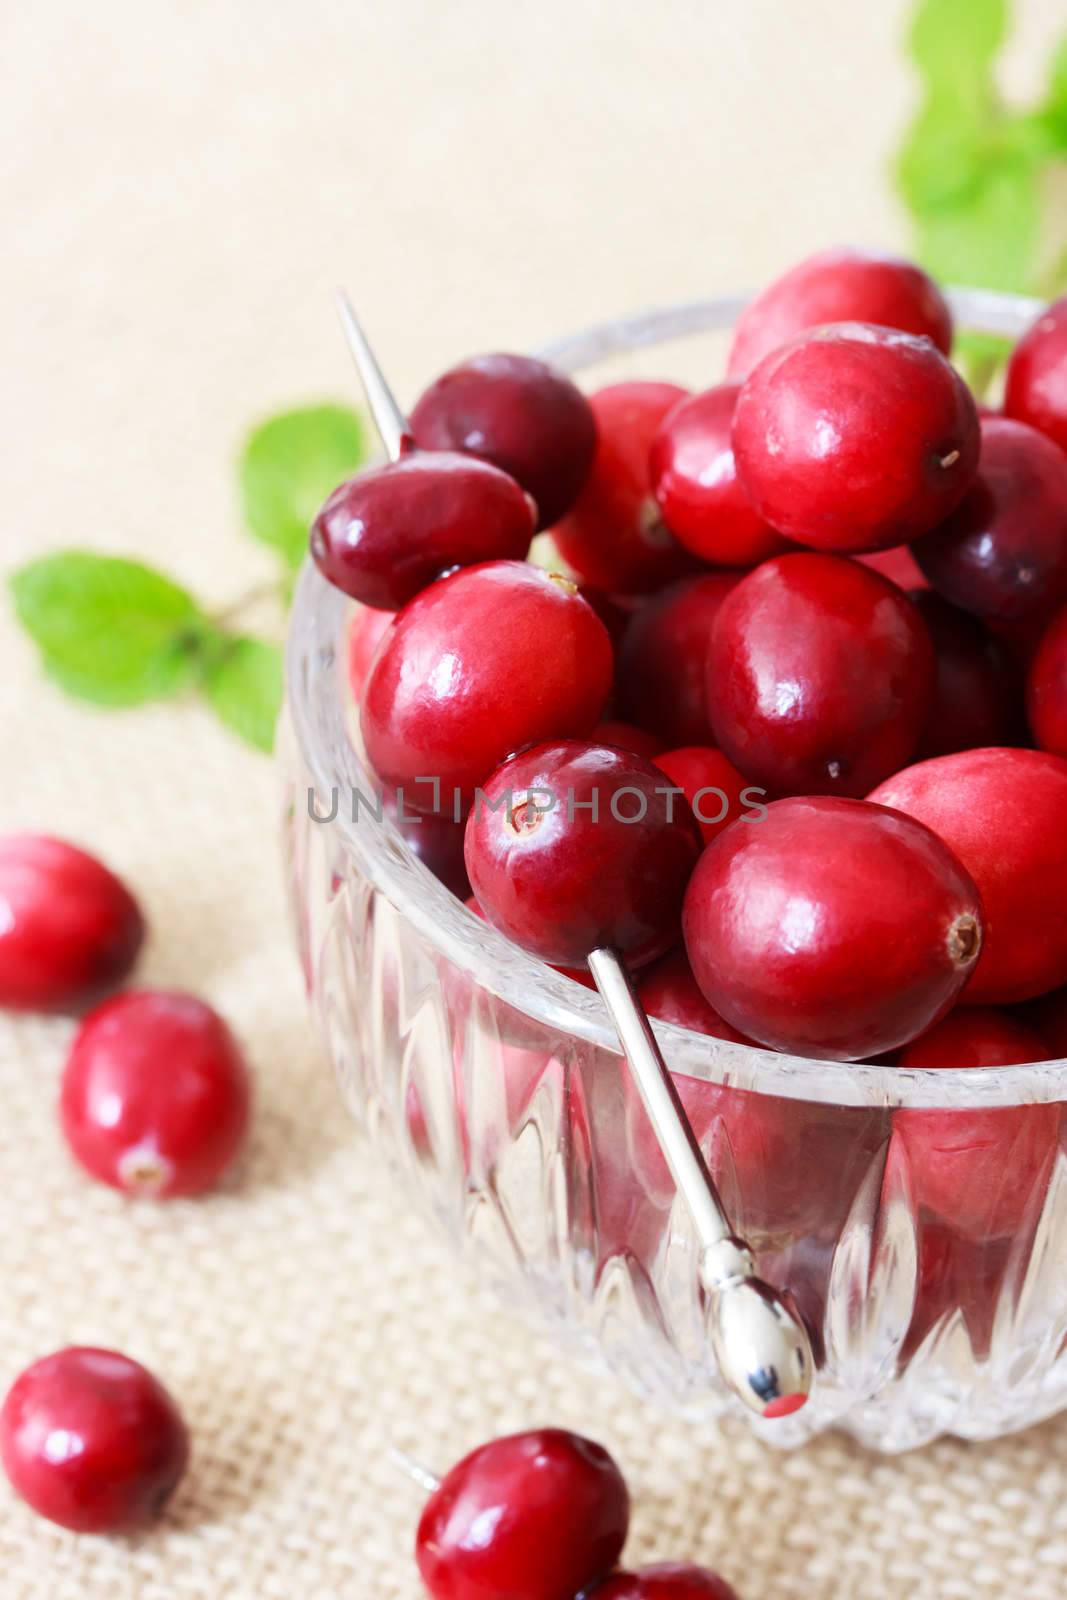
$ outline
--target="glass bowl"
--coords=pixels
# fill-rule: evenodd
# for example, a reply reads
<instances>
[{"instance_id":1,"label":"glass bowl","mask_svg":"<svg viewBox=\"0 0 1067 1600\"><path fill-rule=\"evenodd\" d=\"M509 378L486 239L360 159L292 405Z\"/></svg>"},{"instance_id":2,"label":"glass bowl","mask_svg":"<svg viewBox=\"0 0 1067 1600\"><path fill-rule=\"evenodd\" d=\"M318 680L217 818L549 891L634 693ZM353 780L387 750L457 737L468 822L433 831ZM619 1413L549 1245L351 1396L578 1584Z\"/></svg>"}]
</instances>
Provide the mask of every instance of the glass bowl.
<instances>
[{"instance_id":1,"label":"glass bowl","mask_svg":"<svg viewBox=\"0 0 1067 1600\"><path fill-rule=\"evenodd\" d=\"M306 564L294 603L288 661L288 710L282 736L286 776L285 851L299 950L314 1015L354 1118L398 1173L413 1203L432 1215L485 1280L652 1394L697 1417L739 1407L723 1387L709 1349L692 1232L632 1090L598 996L527 956L466 910L421 864L386 817L376 816L371 781L361 760L345 668L349 603ZM738 1230L756 1248L764 1277L791 1290L812 1328L819 1369L813 1401L793 1418L750 1424L771 1441L794 1446L827 1427L841 1427L878 1451L910 1448L943 1433L985 1439L1032 1423L1067 1403L1067 1161L1058 1134L1036 1167L1018 1107L1045 1106L1054 1122L1067 1095L1067 1061L956 1073L841 1064L781 1056L656 1023L657 1033ZM541 353L598 383L622 374L670 377L705 387L721 372L726 333L744 301L736 297L656 310L563 339ZM931 1118L949 1109L960 1118L981 1111L984 1137L994 1128L1003 1183L993 1182L962 1230L927 1216L913 1197L912 1175L891 1134L899 1116ZM951 297L960 326L1015 336L1037 311L1035 302L962 291Z\"/></svg>"}]
</instances>

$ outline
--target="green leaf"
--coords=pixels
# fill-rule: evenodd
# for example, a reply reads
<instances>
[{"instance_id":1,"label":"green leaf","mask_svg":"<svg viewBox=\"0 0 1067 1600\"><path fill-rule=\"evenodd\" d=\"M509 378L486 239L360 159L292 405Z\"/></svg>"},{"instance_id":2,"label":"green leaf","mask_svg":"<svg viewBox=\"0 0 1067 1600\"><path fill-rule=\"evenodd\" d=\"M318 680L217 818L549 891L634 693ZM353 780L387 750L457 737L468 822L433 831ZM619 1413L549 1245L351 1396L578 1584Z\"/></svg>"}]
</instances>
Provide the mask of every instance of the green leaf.
<instances>
[{"instance_id":1,"label":"green leaf","mask_svg":"<svg viewBox=\"0 0 1067 1600\"><path fill-rule=\"evenodd\" d=\"M1040 170L1035 164L1012 157L988 162L978 190L956 205L947 205L918 220L919 253L924 265L944 282L1015 291L1028 287L1040 226Z\"/></svg>"},{"instance_id":2,"label":"green leaf","mask_svg":"<svg viewBox=\"0 0 1067 1600\"><path fill-rule=\"evenodd\" d=\"M208 698L222 722L246 742L265 752L271 751L282 700L283 659L280 647L249 636L226 638L220 636L219 645L205 663L204 688Z\"/></svg>"},{"instance_id":3,"label":"green leaf","mask_svg":"<svg viewBox=\"0 0 1067 1600\"><path fill-rule=\"evenodd\" d=\"M909 37L909 52L932 94L965 102L986 91L993 61L1005 38L1007 23L1007 0L922 0L915 13Z\"/></svg>"},{"instance_id":4,"label":"green leaf","mask_svg":"<svg viewBox=\"0 0 1067 1600\"><path fill-rule=\"evenodd\" d=\"M923 106L907 134L898 158L897 173L899 190L912 211L920 216L936 212L944 205L966 205L981 185L985 152L983 148L985 122L983 118L961 115L959 106L950 101L932 99Z\"/></svg>"},{"instance_id":5,"label":"green leaf","mask_svg":"<svg viewBox=\"0 0 1067 1600\"><path fill-rule=\"evenodd\" d=\"M14 573L9 579L18 618L40 649L46 672L70 694L110 706L133 705L175 694L193 678L206 624L192 595L162 574L138 562L71 550L40 559Z\"/></svg>"},{"instance_id":6,"label":"green leaf","mask_svg":"<svg viewBox=\"0 0 1067 1600\"><path fill-rule=\"evenodd\" d=\"M240 456L239 471L244 514L252 533L280 552L291 569L298 567L306 551L309 525L328 494L360 465L367 453L364 428L357 414L346 408L329 403L279 414L259 425L249 437Z\"/></svg>"}]
</instances>

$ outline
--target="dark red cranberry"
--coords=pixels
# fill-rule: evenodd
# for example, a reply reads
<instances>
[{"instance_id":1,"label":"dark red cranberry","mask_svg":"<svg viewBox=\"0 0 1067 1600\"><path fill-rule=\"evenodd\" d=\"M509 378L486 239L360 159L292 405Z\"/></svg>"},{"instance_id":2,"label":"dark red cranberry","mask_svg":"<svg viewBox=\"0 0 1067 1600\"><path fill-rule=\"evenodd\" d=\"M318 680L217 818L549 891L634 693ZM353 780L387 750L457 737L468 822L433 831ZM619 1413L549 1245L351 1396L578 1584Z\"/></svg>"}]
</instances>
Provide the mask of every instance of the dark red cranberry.
<instances>
[{"instance_id":1,"label":"dark red cranberry","mask_svg":"<svg viewBox=\"0 0 1067 1600\"><path fill-rule=\"evenodd\" d=\"M412 852L435 877L459 899L466 900L471 893L464 862L465 813L457 820L453 812L421 813L396 801L390 794L383 802L383 813L388 816Z\"/></svg>"},{"instance_id":2,"label":"dark red cranberry","mask_svg":"<svg viewBox=\"0 0 1067 1600\"><path fill-rule=\"evenodd\" d=\"M554 524L574 503L589 473L596 446L596 423L588 400L568 377L545 363L528 356L498 353L469 359L440 376L421 396L409 418L413 435L419 446L432 451L460 451L489 462L509 474L532 496L538 509L538 528Z\"/></svg>"},{"instance_id":3,"label":"dark red cranberry","mask_svg":"<svg viewBox=\"0 0 1067 1600\"><path fill-rule=\"evenodd\" d=\"M979 427L974 402L962 379L928 340L866 324L842 323L805 333L761 361L743 385L734 414L732 440L740 481L763 519L792 539L822 550L851 553L895 547L933 529L954 509L974 480L979 450Z\"/></svg>"},{"instance_id":4,"label":"dark red cranberry","mask_svg":"<svg viewBox=\"0 0 1067 1600\"><path fill-rule=\"evenodd\" d=\"M695 979L684 949L680 947L662 957L643 972L638 985L639 997L648 1015L714 1038L743 1043L752 1042L719 1015L705 997Z\"/></svg>"},{"instance_id":5,"label":"dark red cranberry","mask_svg":"<svg viewBox=\"0 0 1067 1600\"><path fill-rule=\"evenodd\" d=\"M144 939L145 925L137 903L120 880L92 856L60 839L32 833L0 837L0 1006L21 1010L77 1009L126 977L133 967Z\"/></svg>"},{"instance_id":6,"label":"dark red cranberry","mask_svg":"<svg viewBox=\"0 0 1067 1600\"><path fill-rule=\"evenodd\" d=\"M1008 366L1004 404L1005 414L1037 429L1067 451L1067 295L1055 302L1045 310L1018 343Z\"/></svg>"},{"instance_id":7,"label":"dark red cranberry","mask_svg":"<svg viewBox=\"0 0 1067 1600\"><path fill-rule=\"evenodd\" d=\"M1067 758L1067 606L1056 615L1046 631L1029 670L1027 685L1027 710L1030 726L1037 744L1044 750Z\"/></svg>"},{"instance_id":8,"label":"dark red cranberry","mask_svg":"<svg viewBox=\"0 0 1067 1600\"><path fill-rule=\"evenodd\" d=\"M981 906L975 886L948 848L930 831L886 809L857 800L807 796L773 803L761 823L733 826L705 851L687 890L683 922L687 952L698 983L713 1007L747 1036L779 1050L831 1058L862 1059L896 1048L935 1022L955 1000L974 967L981 944Z\"/></svg>"},{"instance_id":9,"label":"dark red cranberry","mask_svg":"<svg viewBox=\"0 0 1067 1600\"><path fill-rule=\"evenodd\" d=\"M647 729L622 721L606 720L597 724L591 736L592 742L607 745L652 759L662 750L662 741Z\"/></svg>"},{"instance_id":10,"label":"dark red cranberry","mask_svg":"<svg viewBox=\"0 0 1067 1600\"><path fill-rule=\"evenodd\" d=\"M933 590L923 588L911 594L933 642L935 665L932 696L917 754L921 759L977 747L1013 743L1022 731L1021 696L1018 673L1001 643L975 618L953 606Z\"/></svg>"},{"instance_id":11,"label":"dark red cranberry","mask_svg":"<svg viewBox=\"0 0 1067 1600\"><path fill-rule=\"evenodd\" d=\"M128 1530L156 1516L184 1472L188 1456L188 1435L180 1413L167 1391L142 1365L118 1353L101 1349L70 1347L36 1361L13 1384L0 1411L0 1450L5 1470L16 1492L40 1515L72 1531L101 1534Z\"/></svg>"},{"instance_id":12,"label":"dark red cranberry","mask_svg":"<svg viewBox=\"0 0 1067 1600\"><path fill-rule=\"evenodd\" d=\"M612 947L634 967L648 962L677 942L682 898L701 846L698 829L686 803L670 793L662 772L649 761L618 749L573 742L540 746L515 757L495 772L485 785L485 802L475 805L467 824L466 863L474 892L488 919L517 943L555 966L580 967L594 949Z\"/></svg>"},{"instance_id":13,"label":"dark red cranberry","mask_svg":"<svg viewBox=\"0 0 1067 1600\"><path fill-rule=\"evenodd\" d=\"M514 750L552 738L586 735L598 722L613 679L612 649L604 625L571 584L525 563L499 562L466 569L434 584L405 608L379 649L363 695L361 726L368 759L385 786L402 789L408 809L450 809L455 789L469 805L475 788Z\"/></svg>"},{"instance_id":14,"label":"dark red cranberry","mask_svg":"<svg viewBox=\"0 0 1067 1600\"><path fill-rule=\"evenodd\" d=\"M226 1024L211 1007L191 996L175 991L129 991L99 1006L84 1019L71 1048L62 1082L61 1117L64 1134L75 1157L92 1176L131 1195L164 1198L197 1194L216 1184L244 1141L249 1116L250 1084L245 1062Z\"/></svg>"},{"instance_id":15,"label":"dark red cranberry","mask_svg":"<svg viewBox=\"0 0 1067 1600\"><path fill-rule=\"evenodd\" d=\"M719 750L710 747L685 746L654 756L655 763L683 791L698 824L705 843L709 843L733 822L741 818L758 821L763 813L762 801L766 798L766 791L752 785Z\"/></svg>"},{"instance_id":16,"label":"dark red cranberry","mask_svg":"<svg viewBox=\"0 0 1067 1600\"><path fill-rule=\"evenodd\" d=\"M347 668L349 687L356 702L361 699L367 676L379 643L393 621L394 614L368 607L357 606L348 626Z\"/></svg>"},{"instance_id":17,"label":"dark red cranberry","mask_svg":"<svg viewBox=\"0 0 1067 1600\"><path fill-rule=\"evenodd\" d=\"M1004 1004L1032 998L1067 981L1067 854L1063 842L1067 803L1067 760L1046 753L1019 749L991 748L956 753L917 764L894 776L871 793L870 799L917 819L935 832L955 854L978 886L984 910L985 938L980 962L970 981L966 1002Z\"/></svg>"},{"instance_id":18,"label":"dark red cranberry","mask_svg":"<svg viewBox=\"0 0 1067 1600\"><path fill-rule=\"evenodd\" d=\"M336 488L313 520L310 538L311 555L327 580L360 603L390 611L398 610L444 571L499 559L524 559L534 533L534 516L528 496L514 479L488 463L452 452L413 452L380 467L365 470Z\"/></svg>"},{"instance_id":19,"label":"dark red cranberry","mask_svg":"<svg viewBox=\"0 0 1067 1600\"><path fill-rule=\"evenodd\" d=\"M544 1033L541 1025L523 1020L519 1022L517 1028L508 1028L508 1043L528 1045L532 1036L538 1044L544 1044ZM597 987L587 967L577 967L555 966L554 970L587 988L592 990ZM489 921L474 895L470 895L465 902L467 908L482 921ZM498 1017L504 1007L501 1001L496 1008Z\"/></svg>"},{"instance_id":20,"label":"dark red cranberry","mask_svg":"<svg viewBox=\"0 0 1067 1600\"><path fill-rule=\"evenodd\" d=\"M1067 1058L1067 986L1055 990L1019 1008L1017 1015L1024 1025L1039 1035L1045 1043L1047 1052L1052 1059Z\"/></svg>"},{"instance_id":21,"label":"dark red cranberry","mask_svg":"<svg viewBox=\"0 0 1067 1600\"><path fill-rule=\"evenodd\" d=\"M804 330L832 323L855 322L874 324L930 339L946 355L951 348L952 328L950 309L935 282L921 269L905 260L848 249L829 249L809 257L775 280L748 305L737 323L729 359L729 375L743 379L762 358Z\"/></svg>"},{"instance_id":22,"label":"dark red cranberry","mask_svg":"<svg viewBox=\"0 0 1067 1600\"><path fill-rule=\"evenodd\" d=\"M671 745L707 744L710 738L705 681L705 670L712 623L722 602L740 580L740 574L722 572L681 580L645 602L631 618L618 653L617 686L621 710L640 725L646 726Z\"/></svg>"},{"instance_id":23,"label":"dark red cranberry","mask_svg":"<svg viewBox=\"0 0 1067 1600\"><path fill-rule=\"evenodd\" d=\"M829 555L801 552L772 559L745 577L723 602L716 616L706 663L708 707L714 741L753 782L778 793L831 793L858 797L913 756L927 716L933 677L933 655L928 633L914 605L893 583L855 562Z\"/></svg>"},{"instance_id":24,"label":"dark red cranberry","mask_svg":"<svg viewBox=\"0 0 1067 1600\"><path fill-rule=\"evenodd\" d=\"M909 592L929 587L926 578L919 568L909 546L901 545L887 550L858 555L856 559L862 564L878 572Z\"/></svg>"},{"instance_id":25,"label":"dark red cranberry","mask_svg":"<svg viewBox=\"0 0 1067 1600\"><path fill-rule=\"evenodd\" d=\"M732 420L740 385L725 384L682 400L667 414L652 445L650 468L654 494L667 527L680 543L703 560L714 565L749 567L787 548L787 541L763 521L739 484L730 438Z\"/></svg>"},{"instance_id":26,"label":"dark red cranberry","mask_svg":"<svg viewBox=\"0 0 1067 1600\"><path fill-rule=\"evenodd\" d=\"M993 418L982 423L981 461L976 482L953 514L941 526L916 542L913 553L930 583L950 601L980 618L1005 622L1023 619L1044 620L1067 599L1067 457L1059 447L1024 423Z\"/></svg>"},{"instance_id":27,"label":"dark red cranberry","mask_svg":"<svg viewBox=\"0 0 1067 1600\"><path fill-rule=\"evenodd\" d=\"M663 1563L646 1567L635 1572L617 1572L596 1586L583 1600L738 1600L735 1591L724 1579L704 1568L684 1563Z\"/></svg>"},{"instance_id":28,"label":"dark red cranberry","mask_svg":"<svg viewBox=\"0 0 1067 1600\"><path fill-rule=\"evenodd\" d=\"M630 1503L625 1481L610 1454L597 1443L561 1429L542 1429L493 1440L470 1453L448 1472L423 1509L416 1540L416 1557L421 1577L433 1600L488 1600L492 1597L522 1596L522 1600L572 1600L614 1567L628 1532Z\"/></svg>"},{"instance_id":29,"label":"dark red cranberry","mask_svg":"<svg viewBox=\"0 0 1067 1600\"><path fill-rule=\"evenodd\" d=\"M647 593L696 568L695 560L667 531L653 497L649 461L652 442L665 415L688 392L673 384L636 381L607 387L590 397L599 437L591 471L575 504L552 532L561 555L582 580L614 594Z\"/></svg>"}]
</instances>

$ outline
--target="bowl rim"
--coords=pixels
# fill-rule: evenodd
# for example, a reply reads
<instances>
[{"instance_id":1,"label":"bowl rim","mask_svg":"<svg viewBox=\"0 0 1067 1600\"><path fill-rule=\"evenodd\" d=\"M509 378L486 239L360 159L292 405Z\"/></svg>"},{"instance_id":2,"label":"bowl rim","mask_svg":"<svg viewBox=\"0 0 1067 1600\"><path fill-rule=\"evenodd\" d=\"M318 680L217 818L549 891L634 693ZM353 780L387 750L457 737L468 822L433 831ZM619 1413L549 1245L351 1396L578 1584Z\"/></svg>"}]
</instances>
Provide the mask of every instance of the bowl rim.
<instances>
[{"instance_id":1,"label":"bowl rim","mask_svg":"<svg viewBox=\"0 0 1067 1600\"><path fill-rule=\"evenodd\" d=\"M351 706L346 706L345 640L352 602L328 584L306 559L296 585L286 656L287 714L309 783L291 802L306 805L313 827L329 827L361 871L434 951L523 1015L616 1055L621 1053L599 996L519 949L451 894L416 857L392 824L367 803L373 783L351 738ZM742 1089L814 1103L965 1110L1067 1100L1067 1059L987 1069L911 1069L804 1058L719 1040L656 1019L655 1030L673 1072ZM552 342L535 353L568 371L578 372L609 357L706 332L729 329L748 297L732 295L663 306L592 326ZM1016 337L1042 310L1044 302L995 292L958 289L947 294L955 318L969 329Z\"/></svg>"}]
</instances>

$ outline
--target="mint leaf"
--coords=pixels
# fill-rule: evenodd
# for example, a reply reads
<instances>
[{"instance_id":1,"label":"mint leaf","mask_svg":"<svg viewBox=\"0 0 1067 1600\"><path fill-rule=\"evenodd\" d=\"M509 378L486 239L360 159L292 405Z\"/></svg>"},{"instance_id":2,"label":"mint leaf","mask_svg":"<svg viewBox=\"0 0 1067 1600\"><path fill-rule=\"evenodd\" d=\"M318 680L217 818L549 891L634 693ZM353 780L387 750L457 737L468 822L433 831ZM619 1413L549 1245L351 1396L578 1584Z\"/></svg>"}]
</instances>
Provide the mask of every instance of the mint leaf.
<instances>
[{"instance_id":1,"label":"mint leaf","mask_svg":"<svg viewBox=\"0 0 1067 1600\"><path fill-rule=\"evenodd\" d=\"M1005 38L1007 23L1007 0L922 0L915 13L909 37L910 53L931 94L964 102L986 93L993 61Z\"/></svg>"},{"instance_id":2,"label":"mint leaf","mask_svg":"<svg viewBox=\"0 0 1067 1600\"><path fill-rule=\"evenodd\" d=\"M328 494L360 465L367 453L364 428L357 414L346 408L329 403L279 414L259 425L249 437L240 456L239 473L244 515L253 534L280 552L289 567L296 570L306 551L309 525Z\"/></svg>"},{"instance_id":3,"label":"mint leaf","mask_svg":"<svg viewBox=\"0 0 1067 1600\"><path fill-rule=\"evenodd\" d=\"M192 595L159 572L138 562L71 550L40 559L12 574L10 581L17 617L40 649L46 672L69 693L105 705L133 705L175 694L189 683L195 672L199 647L206 624Z\"/></svg>"},{"instance_id":4,"label":"mint leaf","mask_svg":"<svg viewBox=\"0 0 1067 1600\"><path fill-rule=\"evenodd\" d=\"M1039 166L1018 158L988 159L980 182L974 192L955 205L948 204L918 219L918 238L922 263L941 281L993 289L1021 290L1029 283L1040 227L1041 203Z\"/></svg>"},{"instance_id":5,"label":"mint leaf","mask_svg":"<svg viewBox=\"0 0 1067 1600\"><path fill-rule=\"evenodd\" d=\"M205 693L222 722L246 742L265 752L271 751L282 700L283 660L280 647L249 636L221 637L205 662L204 677Z\"/></svg>"}]
</instances>

